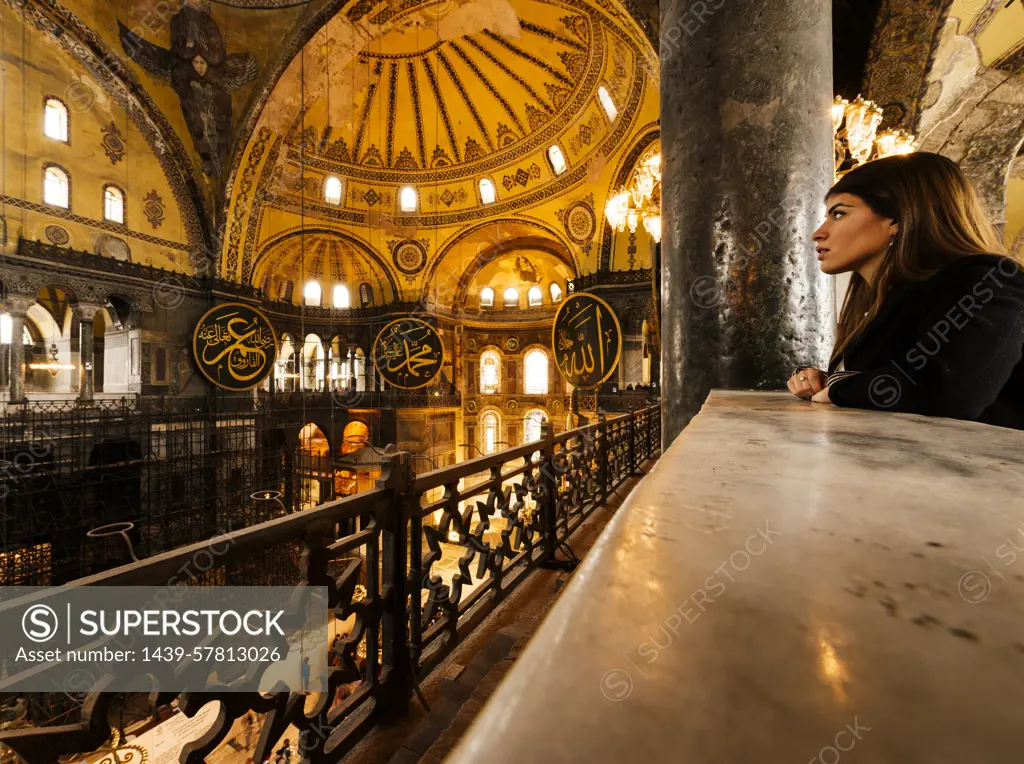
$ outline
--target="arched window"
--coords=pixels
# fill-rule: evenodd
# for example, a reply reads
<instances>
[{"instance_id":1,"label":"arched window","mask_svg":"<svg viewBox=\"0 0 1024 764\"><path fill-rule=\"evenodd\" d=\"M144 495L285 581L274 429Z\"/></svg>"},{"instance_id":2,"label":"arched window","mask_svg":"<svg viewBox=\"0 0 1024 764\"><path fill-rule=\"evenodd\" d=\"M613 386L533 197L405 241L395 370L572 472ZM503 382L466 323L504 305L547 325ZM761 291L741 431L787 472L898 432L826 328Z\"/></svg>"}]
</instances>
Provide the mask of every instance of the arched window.
<instances>
[{"instance_id":1,"label":"arched window","mask_svg":"<svg viewBox=\"0 0 1024 764\"><path fill-rule=\"evenodd\" d=\"M488 178L484 178L480 180L479 185L480 196L482 204L490 204L496 202L496 192L494 184L492 180Z\"/></svg>"},{"instance_id":2,"label":"arched window","mask_svg":"<svg viewBox=\"0 0 1024 764\"><path fill-rule=\"evenodd\" d=\"M541 438L541 426L543 422L547 421L547 417L542 410L532 410L524 416L523 425L523 429L524 443L538 442Z\"/></svg>"},{"instance_id":3,"label":"arched window","mask_svg":"<svg viewBox=\"0 0 1024 764\"><path fill-rule=\"evenodd\" d=\"M480 292L480 303L482 307L493 307L495 294L493 289L490 287L484 287Z\"/></svg>"},{"instance_id":4,"label":"arched window","mask_svg":"<svg viewBox=\"0 0 1024 764\"><path fill-rule=\"evenodd\" d=\"M362 282L359 287L360 302L362 307L368 307L374 305L374 297L372 289L369 283Z\"/></svg>"},{"instance_id":5,"label":"arched window","mask_svg":"<svg viewBox=\"0 0 1024 764\"><path fill-rule=\"evenodd\" d=\"M557 283L551 282L549 289L550 293L552 302L556 303L561 301L562 297L562 291L560 287Z\"/></svg>"},{"instance_id":6,"label":"arched window","mask_svg":"<svg viewBox=\"0 0 1024 764\"><path fill-rule=\"evenodd\" d=\"M487 411L481 418L482 431L481 446L481 450L486 454L491 454L496 452L499 438L500 418L494 411Z\"/></svg>"},{"instance_id":7,"label":"arched window","mask_svg":"<svg viewBox=\"0 0 1024 764\"><path fill-rule=\"evenodd\" d=\"M68 139L68 113L67 108L59 99L52 97L47 97L44 102L44 133L47 137L67 143Z\"/></svg>"},{"instance_id":8,"label":"arched window","mask_svg":"<svg viewBox=\"0 0 1024 764\"><path fill-rule=\"evenodd\" d=\"M517 290L513 287L508 287L504 292L503 298L504 306L507 307L518 307L519 301L519 295Z\"/></svg>"},{"instance_id":9,"label":"arched window","mask_svg":"<svg viewBox=\"0 0 1024 764\"><path fill-rule=\"evenodd\" d=\"M401 189L399 199L400 211L405 212L416 212L417 208L417 194L415 188L410 186L406 186Z\"/></svg>"},{"instance_id":10,"label":"arched window","mask_svg":"<svg viewBox=\"0 0 1024 764\"><path fill-rule=\"evenodd\" d=\"M322 289L319 283L315 279L307 282L303 290L305 304L313 306L321 306Z\"/></svg>"},{"instance_id":11,"label":"arched window","mask_svg":"<svg viewBox=\"0 0 1024 764\"><path fill-rule=\"evenodd\" d=\"M125 220L125 199L124 194L118 187L111 185L104 186L104 218L109 221L124 224Z\"/></svg>"},{"instance_id":12,"label":"arched window","mask_svg":"<svg viewBox=\"0 0 1024 764\"><path fill-rule=\"evenodd\" d=\"M598 90L598 96L602 106L610 122L616 119L618 112L613 100L608 91L604 86L600 86Z\"/></svg>"},{"instance_id":13,"label":"arched window","mask_svg":"<svg viewBox=\"0 0 1024 764\"><path fill-rule=\"evenodd\" d=\"M489 350L482 354L480 360L480 390L482 394L497 394L499 391L499 385L501 362L500 358L495 351Z\"/></svg>"},{"instance_id":14,"label":"arched window","mask_svg":"<svg viewBox=\"0 0 1024 764\"><path fill-rule=\"evenodd\" d=\"M528 291L528 302L529 306L533 307L542 305L542 292L539 286L534 285Z\"/></svg>"},{"instance_id":15,"label":"arched window","mask_svg":"<svg viewBox=\"0 0 1024 764\"><path fill-rule=\"evenodd\" d=\"M333 288L333 307L345 309L350 308L350 295L347 286L340 284L336 284Z\"/></svg>"},{"instance_id":16,"label":"arched window","mask_svg":"<svg viewBox=\"0 0 1024 764\"><path fill-rule=\"evenodd\" d=\"M524 361L525 394L548 394L548 355L543 349L535 348L526 353Z\"/></svg>"},{"instance_id":17,"label":"arched window","mask_svg":"<svg viewBox=\"0 0 1024 764\"><path fill-rule=\"evenodd\" d=\"M563 153L560 147L556 143L548 148L547 153L553 170L556 175L564 173L567 168L567 164Z\"/></svg>"},{"instance_id":18,"label":"arched window","mask_svg":"<svg viewBox=\"0 0 1024 764\"><path fill-rule=\"evenodd\" d=\"M69 208L69 186L70 182L68 174L61 168L54 165L50 165L45 167L44 176L44 203L64 208Z\"/></svg>"},{"instance_id":19,"label":"arched window","mask_svg":"<svg viewBox=\"0 0 1024 764\"><path fill-rule=\"evenodd\" d=\"M335 176L328 176L325 180L323 190L325 203L333 205L341 205L343 186L341 179Z\"/></svg>"}]
</instances>

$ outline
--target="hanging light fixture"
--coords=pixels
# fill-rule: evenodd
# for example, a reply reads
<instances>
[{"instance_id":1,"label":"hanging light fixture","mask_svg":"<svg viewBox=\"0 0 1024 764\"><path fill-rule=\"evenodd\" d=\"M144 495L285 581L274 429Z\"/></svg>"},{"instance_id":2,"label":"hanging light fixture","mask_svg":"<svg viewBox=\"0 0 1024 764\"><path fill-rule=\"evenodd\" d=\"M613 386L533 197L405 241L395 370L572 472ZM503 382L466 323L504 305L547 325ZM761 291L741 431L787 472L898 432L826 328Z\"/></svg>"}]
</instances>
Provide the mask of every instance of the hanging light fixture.
<instances>
[{"instance_id":1,"label":"hanging light fixture","mask_svg":"<svg viewBox=\"0 0 1024 764\"><path fill-rule=\"evenodd\" d=\"M661 242L661 211L660 196L661 174L661 158L660 149L656 144L642 156L625 187L610 197L606 203L605 210L606 219L613 230L622 233L628 228L631 233L635 233L640 222L656 242Z\"/></svg>"},{"instance_id":2,"label":"hanging light fixture","mask_svg":"<svg viewBox=\"0 0 1024 764\"><path fill-rule=\"evenodd\" d=\"M872 160L912 153L918 149L917 137L902 130L877 131L883 119L883 109L876 104L859 96L852 103L837 95L832 106L832 116L835 152L835 173L839 176L860 165Z\"/></svg>"},{"instance_id":3,"label":"hanging light fixture","mask_svg":"<svg viewBox=\"0 0 1024 764\"><path fill-rule=\"evenodd\" d=\"M77 367L73 364L63 364L59 362L59 351L56 343L51 343L49 350L51 360L44 363L33 363L29 364L29 368L33 370L43 370L50 371L52 377L56 377L60 370L72 370Z\"/></svg>"}]
</instances>

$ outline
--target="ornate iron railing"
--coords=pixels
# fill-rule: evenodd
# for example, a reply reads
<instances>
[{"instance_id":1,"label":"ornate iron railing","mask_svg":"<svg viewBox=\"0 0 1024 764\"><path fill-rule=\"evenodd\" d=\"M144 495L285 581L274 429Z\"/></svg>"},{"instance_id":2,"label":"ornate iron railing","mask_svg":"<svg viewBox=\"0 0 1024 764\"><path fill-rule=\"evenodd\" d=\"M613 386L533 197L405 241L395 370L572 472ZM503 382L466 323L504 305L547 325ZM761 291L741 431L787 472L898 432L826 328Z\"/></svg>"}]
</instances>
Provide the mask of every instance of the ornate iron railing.
<instances>
[{"instance_id":1,"label":"ornate iron railing","mask_svg":"<svg viewBox=\"0 0 1024 764\"><path fill-rule=\"evenodd\" d=\"M223 701L222 711L212 730L183 750L181 761L198 764L226 738L235 720L251 710L266 715L251 758L263 762L290 724L298 730L299 760L336 763L379 720L405 711L417 679L438 665L531 571L544 564L566 564L555 557L559 549L571 560L570 534L660 447L660 409L649 408L558 434L546 423L539 441L416 476L408 453L385 454L376 489L158 555L74 582L81 586L245 583L271 559L277 571L291 565L290 584L328 586L329 602L341 637L332 648L327 691L308 702L304 694L181 694L177 704L188 716L213 699ZM108 715L117 694L97 692L84 698L79 721L61 726L25 728L0 732L0 741L32 764L98 748L111 736ZM177 694L159 691L158 704L169 704Z\"/></svg>"}]
</instances>

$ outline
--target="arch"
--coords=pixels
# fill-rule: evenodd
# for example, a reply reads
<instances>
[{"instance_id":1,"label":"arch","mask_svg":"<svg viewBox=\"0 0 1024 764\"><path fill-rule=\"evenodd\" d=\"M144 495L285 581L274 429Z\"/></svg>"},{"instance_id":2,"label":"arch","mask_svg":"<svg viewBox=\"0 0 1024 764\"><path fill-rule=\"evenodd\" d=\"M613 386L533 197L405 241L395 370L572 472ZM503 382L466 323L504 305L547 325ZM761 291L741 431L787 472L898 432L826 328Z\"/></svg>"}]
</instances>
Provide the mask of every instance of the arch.
<instances>
[{"instance_id":1,"label":"arch","mask_svg":"<svg viewBox=\"0 0 1024 764\"><path fill-rule=\"evenodd\" d=\"M598 89L598 98L605 114L610 122L614 122L618 115L618 110L607 88L602 84Z\"/></svg>"},{"instance_id":2,"label":"arch","mask_svg":"<svg viewBox=\"0 0 1024 764\"><path fill-rule=\"evenodd\" d=\"M418 211L418 194L415 187L406 185L401 188L399 194L398 203L399 211L403 213L414 213Z\"/></svg>"},{"instance_id":3,"label":"arch","mask_svg":"<svg viewBox=\"0 0 1024 764\"><path fill-rule=\"evenodd\" d=\"M350 294L347 286L343 284L334 284L332 291L332 307L342 309L347 309L351 307Z\"/></svg>"},{"instance_id":4,"label":"arch","mask_svg":"<svg viewBox=\"0 0 1024 764\"><path fill-rule=\"evenodd\" d=\"M494 300L495 296L493 288L487 286L480 290L480 303L482 307L487 307L489 308L494 306Z\"/></svg>"},{"instance_id":5,"label":"arch","mask_svg":"<svg viewBox=\"0 0 1024 764\"><path fill-rule=\"evenodd\" d=\"M549 386L549 354L544 348L536 347L527 351L524 357L524 393L530 395L547 395Z\"/></svg>"},{"instance_id":6,"label":"arch","mask_svg":"<svg viewBox=\"0 0 1024 764\"><path fill-rule=\"evenodd\" d=\"M533 285L528 289L527 298L529 307L535 307L543 305L543 293L541 289L538 285Z\"/></svg>"},{"instance_id":7,"label":"arch","mask_svg":"<svg viewBox=\"0 0 1024 764\"><path fill-rule=\"evenodd\" d=\"M518 289L510 286L504 290L502 304L506 308L519 307L520 295Z\"/></svg>"},{"instance_id":8,"label":"arch","mask_svg":"<svg viewBox=\"0 0 1024 764\"><path fill-rule=\"evenodd\" d=\"M122 188L114 184L107 184L103 185L103 215L105 220L125 225L126 223L126 193Z\"/></svg>"},{"instance_id":9,"label":"arch","mask_svg":"<svg viewBox=\"0 0 1024 764\"><path fill-rule=\"evenodd\" d=\"M63 100L54 96L45 96L43 106L44 110L43 133L47 137L70 145L70 122L68 109Z\"/></svg>"},{"instance_id":10,"label":"arch","mask_svg":"<svg viewBox=\"0 0 1024 764\"><path fill-rule=\"evenodd\" d=\"M43 163L43 184L42 197L45 204L65 209L71 211L71 177L69 172L63 167L55 163Z\"/></svg>"},{"instance_id":11,"label":"arch","mask_svg":"<svg viewBox=\"0 0 1024 764\"><path fill-rule=\"evenodd\" d=\"M322 288L319 282L312 278L304 284L303 291L303 300L304 304L317 307L321 306L322 300Z\"/></svg>"},{"instance_id":12,"label":"arch","mask_svg":"<svg viewBox=\"0 0 1024 764\"><path fill-rule=\"evenodd\" d=\"M371 442L371 433L367 424L359 420L352 420L345 427L342 434L341 453L343 455L354 452Z\"/></svg>"},{"instance_id":13,"label":"arch","mask_svg":"<svg viewBox=\"0 0 1024 764\"><path fill-rule=\"evenodd\" d=\"M374 306L374 298L372 288L370 284L366 282L362 282L359 286L359 290L360 306L364 308Z\"/></svg>"},{"instance_id":14,"label":"arch","mask_svg":"<svg viewBox=\"0 0 1024 764\"><path fill-rule=\"evenodd\" d=\"M325 178L323 186L323 195L325 203L336 206L340 205L343 197L343 182L338 176L330 175Z\"/></svg>"},{"instance_id":15,"label":"arch","mask_svg":"<svg viewBox=\"0 0 1024 764\"><path fill-rule=\"evenodd\" d=\"M568 170L569 165L564 153L558 144L554 143L547 148L546 155L552 170L557 177L563 174Z\"/></svg>"},{"instance_id":16,"label":"arch","mask_svg":"<svg viewBox=\"0 0 1024 764\"><path fill-rule=\"evenodd\" d=\"M499 394L501 389L502 359L498 351L493 348L489 348L480 354L479 386L481 394Z\"/></svg>"},{"instance_id":17,"label":"arch","mask_svg":"<svg viewBox=\"0 0 1024 764\"><path fill-rule=\"evenodd\" d=\"M537 442L541 439L542 432L541 425L549 419L547 412L541 408L533 408L524 414L523 419L523 444Z\"/></svg>"},{"instance_id":18,"label":"arch","mask_svg":"<svg viewBox=\"0 0 1024 764\"><path fill-rule=\"evenodd\" d=\"M492 204L497 200L496 187L492 179L488 177L480 179L478 186L478 190L481 204L485 205Z\"/></svg>"},{"instance_id":19,"label":"arch","mask_svg":"<svg viewBox=\"0 0 1024 764\"><path fill-rule=\"evenodd\" d=\"M536 219L502 217L466 226L453 234L437 248L438 254L428 267L424 281L427 289L436 278L439 266L467 241L476 244L478 258L483 257L483 262L473 264L474 269L467 282L491 259L504 252L517 248L533 248L549 252L563 260L576 277L581 272L572 247L563 232L543 221Z\"/></svg>"},{"instance_id":20,"label":"arch","mask_svg":"<svg viewBox=\"0 0 1024 764\"><path fill-rule=\"evenodd\" d=\"M655 122L636 139L630 149L623 154L614 177L614 181L610 184L606 192L606 198L610 198L615 190L624 187L637 162L643 154L655 141L660 140L660 130ZM600 225L602 229L601 246L599 261L599 271L609 271L611 267L613 230L602 212Z\"/></svg>"},{"instance_id":21,"label":"arch","mask_svg":"<svg viewBox=\"0 0 1024 764\"><path fill-rule=\"evenodd\" d=\"M379 268L380 274L386 277L388 286L391 291L391 295L384 295L387 302L394 302L398 300L401 293L391 269L369 244L353 236L347 232L327 226L315 225L295 228L280 232L270 237L261 243L259 251L253 261L253 266L250 278L251 285L257 286L255 281L258 265L267 255L271 250L291 240L302 236L321 235L333 236L355 248Z\"/></svg>"},{"instance_id":22,"label":"arch","mask_svg":"<svg viewBox=\"0 0 1024 764\"><path fill-rule=\"evenodd\" d=\"M104 76L92 78L96 86L103 89L128 116L139 131L144 135L163 171L180 209L190 248L195 252L212 253L214 238L210 215L202 191L205 184L201 182L188 151L164 113L147 91L139 85L137 76L111 48L73 12L56 0L26 0L18 6L32 26L49 36L73 59L91 73L102 72Z\"/></svg>"},{"instance_id":23,"label":"arch","mask_svg":"<svg viewBox=\"0 0 1024 764\"><path fill-rule=\"evenodd\" d=\"M556 282L551 282L549 286L549 292L552 303L557 303L561 301L563 296L563 291L561 286Z\"/></svg>"},{"instance_id":24,"label":"arch","mask_svg":"<svg viewBox=\"0 0 1024 764\"><path fill-rule=\"evenodd\" d=\"M304 337L302 349L302 366L300 374L301 389L306 390L320 391L324 389L325 371L325 360L322 341L318 334L310 333Z\"/></svg>"},{"instance_id":25,"label":"arch","mask_svg":"<svg viewBox=\"0 0 1024 764\"><path fill-rule=\"evenodd\" d=\"M480 422L480 441L479 445L480 451L484 454L492 454L498 452L501 439L501 432L502 418L500 413L495 409L489 408L481 412L479 420Z\"/></svg>"}]
</instances>

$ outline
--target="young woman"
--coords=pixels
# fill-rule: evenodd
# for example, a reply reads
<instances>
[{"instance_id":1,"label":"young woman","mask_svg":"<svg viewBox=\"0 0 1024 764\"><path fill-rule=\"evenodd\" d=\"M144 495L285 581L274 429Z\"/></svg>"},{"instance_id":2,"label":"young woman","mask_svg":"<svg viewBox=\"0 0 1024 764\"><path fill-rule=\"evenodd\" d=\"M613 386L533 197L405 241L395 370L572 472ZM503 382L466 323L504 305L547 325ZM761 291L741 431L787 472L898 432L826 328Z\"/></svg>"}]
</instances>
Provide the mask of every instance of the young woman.
<instances>
[{"instance_id":1,"label":"young woman","mask_svg":"<svg viewBox=\"0 0 1024 764\"><path fill-rule=\"evenodd\" d=\"M828 371L801 367L788 382L789 390L800 397L841 406L905 412L977 421L1024 430L1024 274L1016 261L1006 256L970 184L954 162L936 154L921 152L869 162L848 173L827 193L825 223L812 235L824 274L852 272Z\"/></svg>"}]
</instances>

